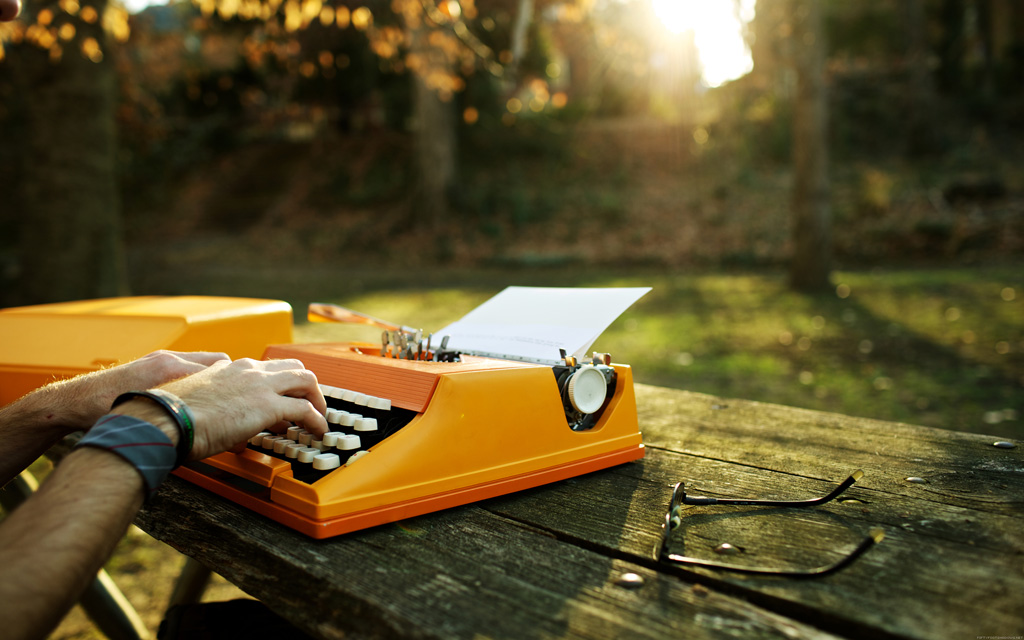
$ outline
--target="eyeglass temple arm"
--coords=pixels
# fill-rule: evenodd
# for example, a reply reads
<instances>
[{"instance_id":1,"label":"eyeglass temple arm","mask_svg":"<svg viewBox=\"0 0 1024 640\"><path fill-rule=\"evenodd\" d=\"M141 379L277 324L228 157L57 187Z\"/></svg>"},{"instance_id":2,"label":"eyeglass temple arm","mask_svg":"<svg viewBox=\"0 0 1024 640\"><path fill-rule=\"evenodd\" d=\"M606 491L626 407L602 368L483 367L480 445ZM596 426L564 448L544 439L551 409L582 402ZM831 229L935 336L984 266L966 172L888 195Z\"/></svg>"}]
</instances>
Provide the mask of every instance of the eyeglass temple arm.
<instances>
[{"instance_id":1,"label":"eyeglass temple arm","mask_svg":"<svg viewBox=\"0 0 1024 640\"><path fill-rule=\"evenodd\" d=\"M856 548L843 558L832 564L805 570L780 570L749 567L694 558L670 553L664 555L664 559L676 563L748 574L801 578L819 577L839 571L851 564L873 546L883 540L885 534L881 528L871 529L869 534Z\"/></svg>"},{"instance_id":2,"label":"eyeglass temple arm","mask_svg":"<svg viewBox=\"0 0 1024 640\"><path fill-rule=\"evenodd\" d=\"M826 496L809 500L797 501L754 500L736 499L724 499L684 495L680 504L693 505L748 505L771 506L813 506L826 503L836 498L863 476L863 470L857 470Z\"/></svg>"}]
</instances>

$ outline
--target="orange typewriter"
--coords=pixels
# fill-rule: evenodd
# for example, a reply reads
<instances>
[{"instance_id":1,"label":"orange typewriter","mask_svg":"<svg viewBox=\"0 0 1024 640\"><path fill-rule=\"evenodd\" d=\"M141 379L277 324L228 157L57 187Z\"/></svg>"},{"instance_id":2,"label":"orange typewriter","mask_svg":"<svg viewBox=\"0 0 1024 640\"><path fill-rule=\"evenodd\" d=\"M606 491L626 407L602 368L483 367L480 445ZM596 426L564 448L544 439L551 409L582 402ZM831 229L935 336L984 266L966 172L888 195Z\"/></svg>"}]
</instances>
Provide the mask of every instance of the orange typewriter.
<instances>
[{"instance_id":1,"label":"orange typewriter","mask_svg":"<svg viewBox=\"0 0 1024 640\"><path fill-rule=\"evenodd\" d=\"M315 321L359 322L383 327L381 343L290 344L290 313L285 326L275 301L191 297L110 301L122 325L131 301L148 301L150 313L178 314L177 343L135 345L139 353L121 355L113 361L132 359L157 348L178 348L193 326L205 339L185 341L189 348L224 350L234 357L241 356L217 342L217 333L234 336L236 351L243 350L230 318L245 321L244 307L262 317L262 331L289 339L266 347L263 358L297 358L316 374L328 404L329 433L320 440L295 426L283 434L257 433L242 454L227 452L178 468L175 474L312 537L324 538L532 487L641 458L645 454L638 427L631 368L612 362L608 354L594 354L585 361L558 346L569 332L589 337L581 348L586 349L611 321L647 290L509 289L443 331L440 345L411 328L393 325L333 305L311 304L308 317ZM596 291L624 292L617 301L596 310L594 325L567 329L557 323L580 312L571 300L552 322L523 322L508 315L523 315L522 296L540 296L541 303L557 299L564 308L573 291L592 297ZM0 390L27 369L36 376L47 367L10 362L0 348ZM107 306L91 306L80 324L101 325ZM33 307L35 315L67 315L61 304ZM27 308L0 311L0 330L6 322ZM73 338L86 353L90 350L90 333ZM98 345L92 362L112 360ZM231 308L231 314L210 311L220 304Z\"/></svg>"}]
</instances>

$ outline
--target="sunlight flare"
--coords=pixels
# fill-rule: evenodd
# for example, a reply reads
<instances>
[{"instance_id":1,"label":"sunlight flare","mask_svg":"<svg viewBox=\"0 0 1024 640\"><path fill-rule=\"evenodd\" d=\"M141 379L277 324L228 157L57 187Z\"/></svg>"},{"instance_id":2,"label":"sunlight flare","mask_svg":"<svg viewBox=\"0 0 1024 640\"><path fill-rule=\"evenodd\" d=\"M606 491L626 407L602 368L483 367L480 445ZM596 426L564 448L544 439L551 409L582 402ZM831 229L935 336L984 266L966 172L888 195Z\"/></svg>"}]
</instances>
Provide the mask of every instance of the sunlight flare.
<instances>
[{"instance_id":1,"label":"sunlight flare","mask_svg":"<svg viewBox=\"0 0 1024 640\"><path fill-rule=\"evenodd\" d=\"M755 0L741 0L738 10L734 0L651 0L652 11L666 30L675 35L680 35L692 31L700 60L704 83L710 87L716 87L749 73L753 67L750 49L743 37L744 25L752 19L754 14Z\"/></svg>"}]
</instances>

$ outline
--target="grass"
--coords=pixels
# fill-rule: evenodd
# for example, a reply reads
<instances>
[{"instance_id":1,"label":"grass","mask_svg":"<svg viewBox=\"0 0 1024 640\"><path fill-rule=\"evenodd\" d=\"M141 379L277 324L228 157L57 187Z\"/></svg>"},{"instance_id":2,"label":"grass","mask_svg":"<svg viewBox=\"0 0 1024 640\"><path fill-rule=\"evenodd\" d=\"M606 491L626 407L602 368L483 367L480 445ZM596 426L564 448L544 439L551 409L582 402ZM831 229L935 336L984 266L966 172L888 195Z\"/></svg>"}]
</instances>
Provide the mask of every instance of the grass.
<instances>
[{"instance_id":1,"label":"grass","mask_svg":"<svg viewBox=\"0 0 1024 640\"><path fill-rule=\"evenodd\" d=\"M654 288L606 331L593 348L611 352L615 361L630 364L638 382L894 421L1015 438L1024 436L1024 278L1017 267L940 268L835 272L836 291L813 297L788 291L781 271L722 273L672 273L664 270L496 269L420 271L413 280L407 273L351 270L296 271L204 270L192 279L180 271L175 274L175 290L151 292L265 296L289 300L300 317L311 300L333 302L372 315L435 332L509 285L560 286L650 286ZM305 323L299 318L296 340L310 342L357 339L378 340L379 331L364 328Z\"/></svg>"}]
</instances>

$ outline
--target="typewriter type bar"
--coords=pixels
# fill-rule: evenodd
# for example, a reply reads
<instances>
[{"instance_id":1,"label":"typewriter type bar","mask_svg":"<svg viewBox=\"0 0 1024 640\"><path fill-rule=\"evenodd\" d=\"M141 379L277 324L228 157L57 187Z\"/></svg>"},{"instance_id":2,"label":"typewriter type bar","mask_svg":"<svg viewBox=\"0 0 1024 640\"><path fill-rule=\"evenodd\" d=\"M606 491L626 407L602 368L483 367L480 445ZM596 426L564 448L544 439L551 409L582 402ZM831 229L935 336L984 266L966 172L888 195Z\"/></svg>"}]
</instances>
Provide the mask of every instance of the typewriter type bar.
<instances>
[{"instance_id":1,"label":"typewriter type bar","mask_svg":"<svg viewBox=\"0 0 1024 640\"><path fill-rule=\"evenodd\" d=\"M563 398L572 372L560 367L465 355L456 363L381 357L381 345L347 344L271 345L264 358L297 358L316 374L328 399L330 432L320 441L296 428L282 435L260 434L242 454L227 452L177 469L175 474L314 538L325 538L536 486L641 458L645 454L638 426L630 367L612 363L600 368L609 383L605 401L589 399L570 403ZM588 369L577 386L592 385L598 376ZM582 419L575 405L590 402Z\"/></svg>"}]
</instances>

